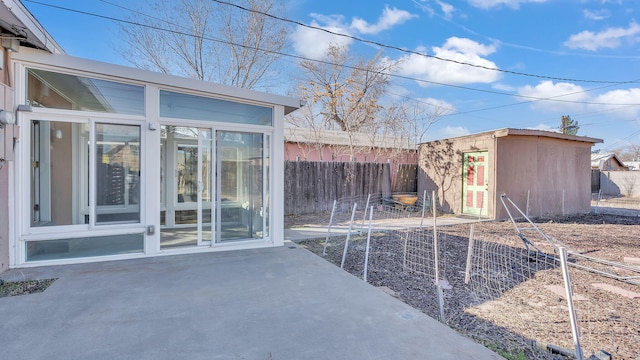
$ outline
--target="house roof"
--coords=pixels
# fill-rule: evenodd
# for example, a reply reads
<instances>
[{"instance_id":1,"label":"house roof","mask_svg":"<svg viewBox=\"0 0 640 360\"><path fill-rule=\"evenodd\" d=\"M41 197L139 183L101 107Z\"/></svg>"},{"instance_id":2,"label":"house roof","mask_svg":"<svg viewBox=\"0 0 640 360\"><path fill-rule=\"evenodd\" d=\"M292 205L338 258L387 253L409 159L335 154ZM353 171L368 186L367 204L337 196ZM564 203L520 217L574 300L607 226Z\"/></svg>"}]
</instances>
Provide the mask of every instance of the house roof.
<instances>
[{"instance_id":1,"label":"house roof","mask_svg":"<svg viewBox=\"0 0 640 360\"><path fill-rule=\"evenodd\" d=\"M624 164L629 170L640 170L640 161L625 161Z\"/></svg>"},{"instance_id":2,"label":"house roof","mask_svg":"<svg viewBox=\"0 0 640 360\"><path fill-rule=\"evenodd\" d=\"M598 168L602 169L604 163L608 160L613 159L622 167L626 167L625 163L619 159L617 155L614 153L592 153L591 156L591 167L594 168Z\"/></svg>"},{"instance_id":3,"label":"house roof","mask_svg":"<svg viewBox=\"0 0 640 360\"><path fill-rule=\"evenodd\" d=\"M7 39L7 36L19 40L21 46L25 46L47 51L51 53L64 53L63 49L26 8L19 0L0 0L0 28L2 28L2 37Z\"/></svg>"},{"instance_id":4,"label":"house roof","mask_svg":"<svg viewBox=\"0 0 640 360\"><path fill-rule=\"evenodd\" d=\"M471 138L473 137L491 135L496 137L519 136L532 136L554 138L558 139L575 141L593 143L591 144L599 143L603 143L602 139L574 135L570 135L557 132L529 129L502 128L502 129L492 130L473 134L450 138L451 139L458 139Z\"/></svg>"},{"instance_id":5,"label":"house roof","mask_svg":"<svg viewBox=\"0 0 640 360\"><path fill-rule=\"evenodd\" d=\"M321 144L339 146L350 146L349 133L344 131L328 130L319 130L306 128L292 127L288 127L284 129L284 137L286 142L314 144ZM416 150L416 144L403 138L376 134L358 133L352 133L352 141L354 146L359 147L372 147L394 149Z\"/></svg>"}]
</instances>

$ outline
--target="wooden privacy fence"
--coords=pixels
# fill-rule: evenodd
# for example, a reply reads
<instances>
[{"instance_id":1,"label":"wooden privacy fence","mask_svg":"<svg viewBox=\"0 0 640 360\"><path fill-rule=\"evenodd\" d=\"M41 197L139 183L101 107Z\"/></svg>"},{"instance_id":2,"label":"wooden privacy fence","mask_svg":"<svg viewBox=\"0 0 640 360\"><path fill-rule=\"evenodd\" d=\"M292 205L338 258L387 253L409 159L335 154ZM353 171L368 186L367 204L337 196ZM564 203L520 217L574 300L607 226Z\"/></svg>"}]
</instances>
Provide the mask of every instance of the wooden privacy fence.
<instances>
[{"instance_id":1,"label":"wooden privacy fence","mask_svg":"<svg viewBox=\"0 0 640 360\"><path fill-rule=\"evenodd\" d=\"M318 213L330 211L334 200L344 197L381 193L386 185L391 191L391 178L396 179L396 185L393 189L394 192L415 192L417 165L405 165L393 166L388 163L321 162L320 162L285 161L284 198L285 215Z\"/></svg>"}]
</instances>

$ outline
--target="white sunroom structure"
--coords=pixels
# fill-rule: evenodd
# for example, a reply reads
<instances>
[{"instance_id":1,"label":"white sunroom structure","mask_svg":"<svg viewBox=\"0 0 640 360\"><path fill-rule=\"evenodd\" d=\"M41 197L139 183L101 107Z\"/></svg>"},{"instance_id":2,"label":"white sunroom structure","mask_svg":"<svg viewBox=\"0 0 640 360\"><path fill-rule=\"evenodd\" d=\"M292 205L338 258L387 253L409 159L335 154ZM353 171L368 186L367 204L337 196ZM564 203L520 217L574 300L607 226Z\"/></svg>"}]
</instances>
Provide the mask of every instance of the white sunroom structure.
<instances>
[{"instance_id":1,"label":"white sunroom structure","mask_svg":"<svg viewBox=\"0 0 640 360\"><path fill-rule=\"evenodd\" d=\"M298 99L235 88L78 58L20 46L19 52L12 54L9 66L13 85L13 110L17 125L11 125L15 145L3 171L9 171L7 187L0 191L7 194L8 220L8 244L0 247L8 250L9 267L19 267L121 259L171 254L278 246L283 245L283 116L301 106Z\"/></svg>"}]
</instances>

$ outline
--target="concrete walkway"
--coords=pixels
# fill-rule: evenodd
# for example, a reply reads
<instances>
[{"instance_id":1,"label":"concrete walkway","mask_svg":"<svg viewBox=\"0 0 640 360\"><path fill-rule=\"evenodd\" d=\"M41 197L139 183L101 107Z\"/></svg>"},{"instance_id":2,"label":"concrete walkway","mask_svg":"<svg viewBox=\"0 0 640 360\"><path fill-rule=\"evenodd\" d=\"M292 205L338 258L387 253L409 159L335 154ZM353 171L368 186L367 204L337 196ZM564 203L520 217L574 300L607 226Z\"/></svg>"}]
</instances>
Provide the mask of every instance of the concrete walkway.
<instances>
[{"instance_id":1,"label":"concrete walkway","mask_svg":"<svg viewBox=\"0 0 640 360\"><path fill-rule=\"evenodd\" d=\"M434 221L432 217L425 217L423 221L419 218L413 217L404 219L403 218L388 220L377 220L372 223L372 228L376 230L394 230L420 227L421 223L423 227L432 228ZM317 225L295 226L285 230L285 240L295 241L294 242L311 239L321 239L326 237L328 232L328 225L323 224ZM473 217L442 216L436 219L438 226L444 226L477 222L479 218ZM340 225L338 226L333 226L331 232L332 236L345 236L348 232L348 225ZM366 233L368 229L368 222L363 227L360 222L351 229L354 233L361 229Z\"/></svg>"},{"instance_id":2,"label":"concrete walkway","mask_svg":"<svg viewBox=\"0 0 640 360\"><path fill-rule=\"evenodd\" d=\"M284 247L255 250L171 256L89 264L10 270L0 275L3 280L58 278L44 293L0 298L0 354L3 359L243 359L251 360L334 359L501 359L501 357L400 301L352 276L306 250L289 243Z\"/></svg>"}]
</instances>

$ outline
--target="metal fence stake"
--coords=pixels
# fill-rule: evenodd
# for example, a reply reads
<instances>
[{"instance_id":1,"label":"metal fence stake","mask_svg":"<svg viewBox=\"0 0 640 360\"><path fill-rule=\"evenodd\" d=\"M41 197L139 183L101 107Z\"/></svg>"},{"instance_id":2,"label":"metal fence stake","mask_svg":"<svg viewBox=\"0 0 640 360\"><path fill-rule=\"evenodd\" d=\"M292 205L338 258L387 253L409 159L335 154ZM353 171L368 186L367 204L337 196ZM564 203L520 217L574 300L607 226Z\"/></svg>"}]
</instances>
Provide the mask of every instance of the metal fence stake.
<instances>
[{"instance_id":1,"label":"metal fence stake","mask_svg":"<svg viewBox=\"0 0 640 360\"><path fill-rule=\"evenodd\" d=\"M346 237L345 242L341 264L341 269L344 269L344 265L347 253L348 246L352 230L353 223L357 207L357 203L354 203L351 218L349 223L348 232Z\"/></svg>"},{"instance_id":2,"label":"metal fence stake","mask_svg":"<svg viewBox=\"0 0 640 360\"><path fill-rule=\"evenodd\" d=\"M366 283L367 281L368 263L370 247L370 242L372 226L372 223L373 205L370 210L369 225L365 254L364 272L363 277L363 279Z\"/></svg>"},{"instance_id":3,"label":"metal fence stake","mask_svg":"<svg viewBox=\"0 0 640 360\"><path fill-rule=\"evenodd\" d=\"M568 271L567 258L567 253L565 247L559 247L558 250L560 258L561 265L563 278L565 287L565 291L569 310L569 314L575 350L576 360L583 360L583 356L581 347L580 343L580 339L579 330L577 324L577 319L573 302L573 294L571 282L570 275Z\"/></svg>"},{"instance_id":4,"label":"metal fence stake","mask_svg":"<svg viewBox=\"0 0 640 360\"><path fill-rule=\"evenodd\" d=\"M439 321L445 322L444 311L444 297L443 290L440 283L439 268L439 249L437 233L437 221L436 206L435 191L433 191L433 218L434 222L433 227L433 233L434 239L433 243L434 251L434 260L435 282L437 294L438 301L439 317Z\"/></svg>"},{"instance_id":5,"label":"metal fence stake","mask_svg":"<svg viewBox=\"0 0 640 360\"><path fill-rule=\"evenodd\" d=\"M326 256L326 250L329 240L331 232L332 224L334 215L336 208L337 200L334 200L330 217L327 233L323 250L323 256Z\"/></svg>"},{"instance_id":6,"label":"metal fence stake","mask_svg":"<svg viewBox=\"0 0 640 360\"><path fill-rule=\"evenodd\" d=\"M423 223L425 214L427 198L427 192L428 191L424 190L423 195L423 203L421 216L420 227L421 228L423 227Z\"/></svg>"},{"instance_id":7,"label":"metal fence stake","mask_svg":"<svg viewBox=\"0 0 640 360\"><path fill-rule=\"evenodd\" d=\"M365 220L367 215L367 210L368 212L370 202L371 194L368 194L367 199L365 206L365 210L361 224L359 232L362 233L362 228L363 230Z\"/></svg>"},{"instance_id":8,"label":"metal fence stake","mask_svg":"<svg viewBox=\"0 0 640 360\"><path fill-rule=\"evenodd\" d=\"M472 257L474 246L474 234L475 224L472 223L470 229L470 230L467 259L466 263L465 278L465 284L469 284L470 278L471 269L472 261Z\"/></svg>"}]
</instances>

